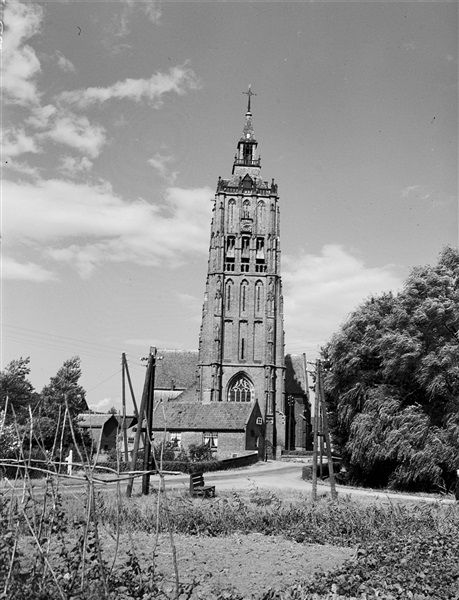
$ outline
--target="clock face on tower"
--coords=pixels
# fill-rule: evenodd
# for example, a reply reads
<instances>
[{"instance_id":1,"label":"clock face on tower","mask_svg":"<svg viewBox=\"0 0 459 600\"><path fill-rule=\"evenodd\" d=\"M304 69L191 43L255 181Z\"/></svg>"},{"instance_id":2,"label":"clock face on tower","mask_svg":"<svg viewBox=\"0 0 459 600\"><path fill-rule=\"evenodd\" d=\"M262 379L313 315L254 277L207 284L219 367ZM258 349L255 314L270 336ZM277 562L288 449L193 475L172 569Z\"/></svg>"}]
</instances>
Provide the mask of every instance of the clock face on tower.
<instances>
[{"instance_id":1,"label":"clock face on tower","mask_svg":"<svg viewBox=\"0 0 459 600\"><path fill-rule=\"evenodd\" d=\"M246 136L247 139L251 138L250 137L250 133L247 133Z\"/></svg>"}]
</instances>

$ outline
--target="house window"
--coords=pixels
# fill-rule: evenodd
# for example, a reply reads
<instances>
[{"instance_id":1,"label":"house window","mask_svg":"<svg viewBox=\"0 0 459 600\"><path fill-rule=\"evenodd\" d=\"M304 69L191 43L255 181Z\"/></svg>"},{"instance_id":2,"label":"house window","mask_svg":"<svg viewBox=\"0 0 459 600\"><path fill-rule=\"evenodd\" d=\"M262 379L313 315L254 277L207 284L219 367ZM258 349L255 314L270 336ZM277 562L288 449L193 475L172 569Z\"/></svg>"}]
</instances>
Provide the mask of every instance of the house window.
<instances>
[{"instance_id":1,"label":"house window","mask_svg":"<svg viewBox=\"0 0 459 600\"><path fill-rule=\"evenodd\" d=\"M173 446L177 448L181 448L181 432L171 432L170 435L170 442Z\"/></svg>"},{"instance_id":2,"label":"house window","mask_svg":"<svg viewBox=\"0 0 459 600\"><path fill-rule=\"evenodd\" d=\"M203 443L204 445L209 447L212 452L216 452L218 448L218 433L214 432L204 432L203 435Z\"/></svg>"},{"instance_id":3,"label":"house window","mask_svg":"<svg viewBox=\"0 0 459 600\"><path fill-rule=\"evenodd\" d=\"M254 391L253 386L249 380L242 375L233 380L228 391L228 401L233 402L251 402L253 398Z\"/></svg>"}]
</instances>

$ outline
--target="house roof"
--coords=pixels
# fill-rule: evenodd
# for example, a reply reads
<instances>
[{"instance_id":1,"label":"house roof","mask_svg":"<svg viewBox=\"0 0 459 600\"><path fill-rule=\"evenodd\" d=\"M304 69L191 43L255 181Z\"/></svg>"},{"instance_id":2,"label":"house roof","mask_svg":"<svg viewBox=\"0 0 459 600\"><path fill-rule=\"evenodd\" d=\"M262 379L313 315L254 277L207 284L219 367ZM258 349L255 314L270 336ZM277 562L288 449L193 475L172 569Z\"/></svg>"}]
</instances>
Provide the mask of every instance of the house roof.
<instances>
[{"instance_id":1,"label":"house roof","mask_svg":"<svg viewBox=\"0 0 459 600\"><path fill-rule=\"evenodd\" d=\"M153 430L194 430L198 431L209 430L233 430L244 431L251 415L254 410L261 416L261 412L257 403L243 403L217 402L209 404L172 402L158 404L153 417Z\"/></svg>"},{"instance_id":2,"label":"house roof","mask_svg":"<svg viewBox=\"0 0 459 600\"><path fill-rule=\"evenodd\" d=\"M308 395L308 385L305 372L304 356L297 354L287 354L285 357L285 390L286 394L295 394Z\"/></svg>"},{"instance_id":3,"label":"house roof","mask_svg":"<svg viewBox=\"0 0 459 600\"><path fill-rule=\"evenodd\" d=\"M88 413L83 413L78 415L78 426L85 428L102 428L106 422L112 418L116 418L116 416L112 414Z\"/></svg>"},{"instance_id":4,"label":"house roof","mask_svg":"<svg viewBox=\"0 0 459 600\"><path fill-rule=\"evenodd\" d=\"M159 389L172 390L185 390L195 383L197 376L198 350L176 350L158 349L158 360L156 361L155 378L155 390Z\"/></svg>"}]
</instances>

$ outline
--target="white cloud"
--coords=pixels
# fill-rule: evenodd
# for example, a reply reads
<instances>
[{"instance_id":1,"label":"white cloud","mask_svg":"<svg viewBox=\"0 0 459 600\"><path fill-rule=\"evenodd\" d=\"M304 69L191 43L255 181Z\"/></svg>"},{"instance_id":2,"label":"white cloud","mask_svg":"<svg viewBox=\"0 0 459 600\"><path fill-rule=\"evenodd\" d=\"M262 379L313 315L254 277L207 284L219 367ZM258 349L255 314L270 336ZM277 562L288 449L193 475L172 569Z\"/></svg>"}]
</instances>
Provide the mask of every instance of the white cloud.
<instances>
[{"instance_id":1,"label":"white cloud","mask_svg":"<svg viewBox=\"0 0 459 600\"><path fill-rule=\"evenodd\" d=\"M114 14L106 29L109 36L104 42L106 46L113 45L113 36L118 39L126 37L130 32L129 21L135 10L142 10L147 17L149 21L155 24L159 24L161 16L161 8L157 0L143 0L141 3L134 0L122 0L118 3L122 5L121 11ZM117 42L113 49L119 51L120 42ZM127 44L122 44L121 47L126 48L131 47Z\"/></svg>"},{"instance_id":2,"label":"white cloud","mask_svg":"<svg viewBox=\"0 0 459 600\"><path fill-rule=\"evenodd\" d=\"M9 169L16 172L32 177L38 177L40 174L40 170L38 167L34 167L30 166L27 162L16 161L12 159L8 159L5 163L5 169Z\"/></svg>"},{"instance_id":3,"label":"white cloud","mask_svg":"<svg viewBox=\"0 0 459 600\"><path fill-rule=\"evenodd\" d=\"M401 191L401 195L403 199L411 198L415 198L418 200L425 200L429 198L430 194L425 192L425 187L418 184L414 185L408 186Z\"/></svg>"},{"instance_id":4,"label":"white cloud","mask_svg":"<svg viewBox=\"0 0 459 600\"><path fill-rule=\"evenodd\" d=\"M61 53L62 52L57 51L56 54L58 65L64 72L75 72L76 70L74 64Z\"/></svg>"},{"instance_id":5,"label":"white cloud","mask_svg":"<svg viewBox=\"0 0 459 600\"><path fill-rule=\"evenodd\" d=\"M33 48L23 43L40 31L43 10L39 5L32 3L25 4L15 1L5 3L3 21L6 25L3 42L2 55L2 79L3 101L25 106L37 104L40 98L34 79L41 69L40 62Z\"/></svg>"},{"instance_id":6,"label":"white cloud","mask_svg":"<svg viewBox=\"0 0 459 600\"><path fill-rule=\"evenodd\" d=\"M1 271L2 279L21 280L35 282L46 282L58 279L56 275L52 272L44 268L37 264L31 262L21 263L10 257L6 256L2 256L1 265Z\"/></svg>"},{"instance_id":7,"label":"white cloud","mask_svg":"<svg viewBox=\"0 0 459 600\"><path fill-rule=\"evenodd\" d=\"M403 198L406 198L413 194L413 192L415 192L420 189L421 185L417 184L415 185L408 186L401 191L401 194Z\"/></svg>"},{"instance_id":8,"label":"white cloud","mask_svg":"<svg viewBox=\"0 0 459 600\"><path fill-rule=\"evenodd\" d=\"M83 153L87 154L92 158L96 158L99 154L105 142L105 130L102 126L91 124L89 120L86 116L78 116L71 113L66 113L56 118L51 127L40 135L44 138L51 139L56 142L64 144L74 148Z\"/></svg>"},{"instance_id":9,"label":"white cloud","mask_svg":"<svg viewBox=\"0 0 459 600\"><path fill-rule=\"evenodd\" d=\"M142 7L146 15L150 21L156 24L160 24L161 15L162 13L160 3L156 0L148 0L143 3Z\"/></svg>"},{"instance_id":10,"label":"white cloud","mask_svg":"<svg viewBox=\"0 0 459 600\"><path fill-rule=\"evenodd\" d=\"M40 129L44 128L48 126L51 118L56 115L57 111L56 107L52 105L47 105L43 107L39 106L33 108L31 116L26 119L26 123L36 128Z\"/></svg>"},{"instance_id":11,"label":"white cloud","mask_svg":"<svg viewBox=\"0 0 459 600\"><path fill-rule=\"evenodd\" d=\"M162 178L171 183L175 182L178 176L178 171L172 171L167 167L170 163L174 162L174 157L167 155L163 155L157 152L154 156L147 161L150 165L154 167Z\"/></svg>"},{"instance_id":12,"label":"white cloud","mask_svg":"<svg viewBox=\"0 0 459 600\"><path fill-rule=\"evenodd\" d=\"M157 108L161 106L163 94L174 92L182 96L186 91L199 88L200 84L194 72L184 64L184 65L171 68L167 73L157 73L146 79L133 79L129 78L107 87L95 87L65 92L58 97L60 101L83 108L95 103L101 103L113 99L129 99L139 102L143 100L150 102Z\"/></svg>"},{"instance_id":13,"label":"white cloud","mask_svg":"<svg viewBox=\"0 0 459 600\"><path fill-rule=\"evenodd\" d=\"M61 158L61 163L59 169L66 174L70 175L74 175L91 170L93 162L89 160L85 155L79 159L71 156L66 156Z\"/></svg>"},{"instance_id":14,"label":"white cloud","mask_svg":"<svg viewBox=\"0 0 459 600\"><path fill-rule=\"evenodd\" d=\"M166 264L173 267L183 263L190 254L205 254L208 249L208 223L211 215L210 188L191 189L169 188L164 193L163 204L159 205L140 200L129 204L114 194L109 185L96 186L59 180L41 181L32 184L4 181L4 232L6 237L17 243L27 243L41 248L47 257L62 263L71 263L83 277L88 277L100 265L110 262L131 262L142 265L153 265Z\"/></svg>"},{"instance_id":15,"label":"white cloud","mask_svg":"<svg viewBox=\"0 0 459 600\"><path fill-rule=\"evenodd\" d=\"M25 153L36 153L40 152L40 149L35 138L29 135L21 128L11 128L4 131L2 142L2 152L4 158L8 158L18 156Z\"/></svg>"},{"instance_id":16,"label":"white cloud","mask_svg":"<svg viewBox=\"0 0 459 600\"><path fill-rule=\"evenodd\" d=\"M339 328L348 315L369 296L396 289L402 285L402 279L396 274L394 266L368 267L359 259L351 255L339 245L327 245L323 247L321 255L303 255L298 258L283 255L282 260L282 276L284 287L286 346L294 352L308 351L327 341Z\"/></svg>"},{"instance_id":17,"label":"white cloud","mask_svg":"<svg viewBox=\"0 0 459 600\"><path fill-rule=\"evenodd\" d=\"M89 404L89 408L94 411L103 413L107 411L113 407L115 403L114 402L109 396L108 398L104 398L101 400L97 402L93 402Z\"/></svg>"}]
</instances>

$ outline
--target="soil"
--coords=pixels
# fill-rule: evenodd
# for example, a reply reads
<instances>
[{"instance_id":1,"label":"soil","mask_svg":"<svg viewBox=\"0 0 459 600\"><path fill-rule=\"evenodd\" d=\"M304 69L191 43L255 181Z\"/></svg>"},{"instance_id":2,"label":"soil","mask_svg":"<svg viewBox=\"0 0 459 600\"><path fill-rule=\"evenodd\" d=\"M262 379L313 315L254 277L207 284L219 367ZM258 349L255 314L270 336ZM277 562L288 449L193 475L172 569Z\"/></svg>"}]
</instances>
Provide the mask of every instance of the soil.
<instances>
[{"instance_id":1,"label":"soil","mask_svg":"<svg viewBox=\"0 0 459 600\"><path fill-rule=\"evenodd\" d=\"M235 590L247 598L258 596L261 592L270 588L282 589L290 584L304 580L318 571L334 569L355 555L355 549L325 545L302 544L277 536L267 536L256 533L245 534L236 534L226 537L203 537L180 535L173 535L180 583L186 585L197 581L191 599L209 598L224 590ZM155 560L155 571L163 577L162 590L172 593L175 588L175 574L171 542L169 536L164 534L159 536ZM136 533L134 540L125 535L121 536L118 560L122 562L127 559L125 551L133 546L143 568L152 563L155 540L155 534ZM110 555L114 548L114 541L108 537L103 544Z\"/></svg>"}]
</instances>

